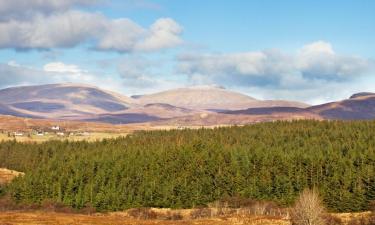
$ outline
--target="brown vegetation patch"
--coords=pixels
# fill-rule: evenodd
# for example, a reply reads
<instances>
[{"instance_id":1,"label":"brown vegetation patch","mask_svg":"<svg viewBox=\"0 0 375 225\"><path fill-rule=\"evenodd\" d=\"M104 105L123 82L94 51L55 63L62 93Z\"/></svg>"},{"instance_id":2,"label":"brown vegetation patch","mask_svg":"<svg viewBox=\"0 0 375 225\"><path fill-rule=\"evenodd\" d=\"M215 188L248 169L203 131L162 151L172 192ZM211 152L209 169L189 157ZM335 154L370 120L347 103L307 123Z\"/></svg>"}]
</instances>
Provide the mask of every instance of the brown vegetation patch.
<instances>
[{"instance_id":1,"label":"brown vegetation patch","mask_svg":"<svg viewBox=\"0 0 375 225\"><path fill-rule=\"evenodd\" d=\"M24 173L12 170L11 170L4 168L0 168L0 185L3 184L5 184L11 182L15 177L24 175Z\"/></svg>"},{"instance_id":2,"label":"brown vegetation patch","mask_svg":"<svg viewBox=\"0 0 375 225\"><path fill-rule=\"evenodd\" d=\"M201 219L193 220L189 219L185 220L166 220L156 219L148 220L132 218L120 213L100 214L89 215L61 213L38 211L33 212L6 212L0 213L0 224L15 225L27 224L36 225L47 225L51 224L58 225L65 225L69 224L80 225L115 225L113 224L120 225L232 225L243 224L266 225L288 225L291 224L287 221L270 217L260 217L238 218L234 217L224 218L219 218Z\"/></svg>"}]
</instances>

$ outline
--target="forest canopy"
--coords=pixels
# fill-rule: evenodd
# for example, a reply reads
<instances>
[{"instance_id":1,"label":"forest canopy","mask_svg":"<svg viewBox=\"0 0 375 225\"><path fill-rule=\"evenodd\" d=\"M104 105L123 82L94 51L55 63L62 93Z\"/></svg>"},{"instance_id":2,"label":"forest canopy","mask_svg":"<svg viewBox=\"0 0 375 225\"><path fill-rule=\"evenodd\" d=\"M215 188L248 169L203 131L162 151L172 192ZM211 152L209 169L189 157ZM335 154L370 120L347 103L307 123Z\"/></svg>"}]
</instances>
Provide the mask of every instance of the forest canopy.
<instances>
[{"instance_id":1,"label":"forest canopy","mask_svg":"<svg viewBox=\"0 0 375 225\"><path fill-rule=\"evenodd\" d=\"M375 122L371 121L340 122L336 121L295 121L263 123L241 127L232 127L211 129L158 131L142 131L126 137L93 142L85 142L51 141L37 144L21 143L10 141L0 143L0 167L26 172L25 176L17 178L2 191L11 195L14 200L20 203L40 203L47 199L79 209L87 205L91 205L100 211L119 210L136 207L160 207L187 208L206 205L216 200L231 196L274 201L283 206L290 206L301 191L307 187L316 188L321 195L327 207L333 211L357 211L366 210L370 200L375 200Z\"/></svg>"}]
</instances>

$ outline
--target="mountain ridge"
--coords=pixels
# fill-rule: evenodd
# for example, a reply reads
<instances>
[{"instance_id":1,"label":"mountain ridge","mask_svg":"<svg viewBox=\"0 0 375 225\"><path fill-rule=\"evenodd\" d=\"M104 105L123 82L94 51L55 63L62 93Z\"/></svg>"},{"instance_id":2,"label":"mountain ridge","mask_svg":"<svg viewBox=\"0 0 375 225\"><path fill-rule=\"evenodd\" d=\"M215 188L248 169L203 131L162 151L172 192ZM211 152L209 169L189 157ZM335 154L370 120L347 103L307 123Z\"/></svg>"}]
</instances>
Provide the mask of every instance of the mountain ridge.
<instances>
[{"instance_id":1,"label":"mountain ridge","mask_svg":"<svg viewBox=\"0 0 375 225\"><path fill-rule=\"evenodd\" d=\"M220 86L211 85L183 87L135 97L130 97L115 92L102 89L92 85L72 83L11 87L0 90L0 115L9 115L33 118L104 122L116 124L148 122L186 124L211 124L215 123L240 124L262 121L269 121L281 119L341 119L345 120L356 119L375 119L375 94L370 92L362 92L353 94L349 99L312 106L299 102L283 100L259 100L244 94L226 89Z\"/></svg>"}]
</instances>

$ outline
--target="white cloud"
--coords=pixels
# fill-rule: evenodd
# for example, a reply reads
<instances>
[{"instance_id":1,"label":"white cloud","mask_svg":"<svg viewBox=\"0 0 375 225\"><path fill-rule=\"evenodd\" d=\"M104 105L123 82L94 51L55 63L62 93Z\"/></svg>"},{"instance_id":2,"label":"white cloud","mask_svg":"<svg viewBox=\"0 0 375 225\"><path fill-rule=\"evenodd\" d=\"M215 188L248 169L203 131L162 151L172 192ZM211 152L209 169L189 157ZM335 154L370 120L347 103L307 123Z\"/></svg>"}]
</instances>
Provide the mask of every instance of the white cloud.
<instances>
[{"instance_id":1,"label":"white cloud","mask_svg":"<svg viewBox=\"0 0 375 225\"><path fill-rule=\"evenodd\" d=\"M297 53L295 61L296 65L296 69L301 72L303 76L308 78L312 78L340 80L351 78L362 74L368 69L370 64L369 60L354 56L339 55L335 53L330 43L319 41L314 43L306 45Z\"/></svg>"},{"instance_id":2,"label":"white cloud","mask_svg":"<svg viewBox=\"0 0 375 225\"><path fill-rule=\"evenodd\" d=\"M88 72L83 70L82 70L76 65L68 65L61 62L52 62L47 64L43 66L44 71L49 72L67 73L79 73Z\"/></svg>"},{"instance_id":3,"label":"white cloud","mask_svg":"<svg viewBox=\"0 0 375 225\"><path fill-rule=\"evenodd\" d=\"M162 48L170 48L181 44L182 41L179 35L182 33L182 27L171 18L161 18L156 21L150 28L148 34L143 41L138 44L137 47L138 49L147 51L152 50L156 50Z\"/></svg>"},{"instance_id":4,"label":"white cloud","mask_svg":"<svg viewBox=\"0 0 375 225\"><path fill-rule=\"evenodd\" d=\"M21 65L15 61L10 61L6 64L0 62L0 89L3 88L22 85L33 85L57 83L76 83L89 84L128 95L150 93L173 88L182 84L178 82L171 81L167 79L161 79L151 70L156 66L156 63L143 57L125 57L119 65L118 70L119 76L111 74L94 73L80 67L80 66L57 61L45 64L42 68L38 68Z\"/></svg>"},{"instance_id":5,"label":"white cloud","mask_svg":"<svg viewBox=\"0 0 375 225\"><path fill-rule=\"evenodd\" d=\"M65 11L73 7L78 6L88 6L93 5L99 2L99 0L0 0L0 20L21 19L27 19L37 14L49 14L57 11L60 12Z\"/></svg>"},{"instance_id":6,"label":"white cloud","mask_svg":"<svg viewBox=\"0 0 375 225\"><path fill-rule=\"evenodd\" d=\"M303 55L308 55L321 54L325 54L334 55L335 53L333 49L331 44L323 41L317 41L303 46L299 52Z\"/></svg>"},{"instance_id":7,"label":"white cloud","mask_svg":"<svg viewBox=\"0 0 375 225\"><path fill-rule=\"evenodd\" d=\"M48 84L55 83L64 83L68 82L89 84L99 86L106 89L118 91L123 91L123 86L120 79L113 76L109 76L105 74L95 74L83 69L76 65L68 64L61 62L51 62L44 65L42 69L21 65L15 61L11 61L6 64L0 63L0 88L4 88L13 86L26 85Z\"/></svg>"},{"instance_id":8,"label":"white cloud","mask_svg":"<svg viewBox=\"0 0 375 225\"><path fill-rule=\"evenodd\" d=\"M310 84L314 80L321 80L326 81L330 80L343 81L348 80L365 73L371 66L371 62L367 59L354 56L346 56L336 54L329 43L320 41L304 46L294 54L289 54L276 50L269 50L257 52L232 53L224 54L189 54L178 57L179 64L178 71L191 77L206 77L202 80L210 80L213 82L229 82L235 85L256 86L271 86L296 87L297 84L303 87Z\"/></svg>"},{"instance_id":9,"label":"white cloud","mask_svg":"<svg viewBox=\"0 0 375 225\"><path fill-rule=\"evenodd\" d=\"M149 29L145 29L132 21L128 19L120 19L111 21L107 26L107 31L100 37L97 45L97 49L102 50L113 50L121 52L142 51L154 51L162 49L171 48L179 45L183 42L180 36L182 32L182 27L171 18L162 18L157 20L151 25Z\"/></svg>"},{"instance_id":10,"label":"white cloud","mask_svg":"<svg viewBox=\"0 0 375 225\"><path fill-rule=\"evenodd\" d=\"M187 75L191 82L201 84L213 83L243 90L259 94L257 97L274 99L279 98L300 100L312 102L318 102L326 97L329 91L336 90L343 90L329 96L329 100L346 97L347 94L354 91L371 89L365 82L359 81L365 77L368 81L374 73L374 61L356 56L344 55L336 53L330 43L319 41L304 46L294 53L287 53L277 50L269 50L254 52L228 53L218 54L190 54L180 55L177 59L178 63L177 70L178 73Z\"/></svg>"},{"instance_id":11,"label":"white cloud","mask_svg":"<svg viewBox=\"0 0 375 225\"><path fill-rule=\"evenodd\" d=\"M96 48L102 50L113 50L122 52L126 52L131 51L136 49L136 45L139 41L141 39L145 36L147 31L139 25L128 19L119 19L111 21L107 21L103 27L101 35L100 33L99 41Z\"/></svg>"},{"instance_id":12,"label":"white cloud","mask_svg":"<svg viewBox=\"0 0 375 225\"><path fill-rule=\"evenodd\" d=\"M82 44L92 45L92 48L100 50L106 50L122 52L145 51L154 51L162 49L171 48L179 45L183 42L180 36L182 32L182 27L172 19L168 18L162 18L157 20L148 28L144 28L129 19L124 18L116 19L110 19L99 13L92 13L80 11L69 10L64 12L48 15L36 14L29 20L12 20L0 22L0 48L31 49L69 48Z\"/></svg>"},{"instance_id":13,"label":"white cloud","mask_svg":"<svg viewBox=\"0 0 375 225\"><path fill-rule=\"evenodd\" d=\"M101 28L105 27L106 18L99 14L86 13L78 11L69 11L59 14L57 14L46 17L42 15L38 15L29 21L20 21L12 20L8 22L4 22L0 23L0 47L3 48L30 49L30 48L45 49L56 47L72 47L87 40L95 34L100 32Z\"/></svg>"}]
</instances>

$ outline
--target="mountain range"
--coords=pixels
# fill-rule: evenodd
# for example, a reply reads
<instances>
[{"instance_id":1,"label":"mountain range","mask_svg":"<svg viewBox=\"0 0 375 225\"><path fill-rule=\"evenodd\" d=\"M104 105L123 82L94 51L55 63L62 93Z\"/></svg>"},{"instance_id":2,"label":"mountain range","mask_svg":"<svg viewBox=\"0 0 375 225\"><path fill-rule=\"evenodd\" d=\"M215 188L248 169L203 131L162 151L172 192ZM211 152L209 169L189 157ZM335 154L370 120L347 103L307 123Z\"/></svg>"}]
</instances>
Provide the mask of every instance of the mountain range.
<instances>
[{"instance_id":1,"label":"mountain range","mask_svg":"<svg viewBox=\"0 0 375 225\"><path fill-rule=\"evenodd\" d=\"M174 89L152 94L132 96L130 97L96 87L82 84L65 83L63 84L55 84L13 87L0 90L0 114L20 117L44 119L102 122L116 124L141 123L148 123L162 125L209 125L232 124L244 124L265 121L300 119L327 119L334 120L375 119L375 93L366 92L354 94L350 98L341 101L312 106L300 102L281 100L259 100L252 97L217 86L197 86Z\"/></svg>"}]
</instances>

